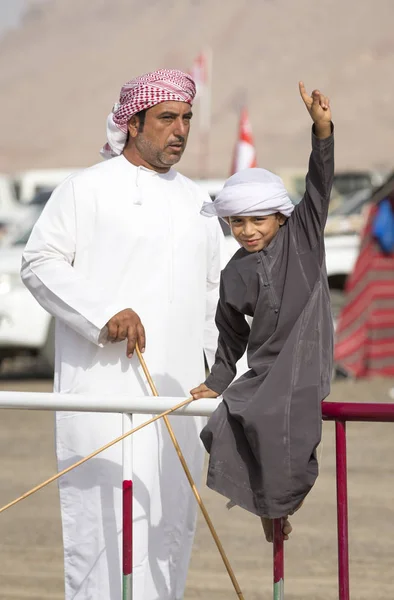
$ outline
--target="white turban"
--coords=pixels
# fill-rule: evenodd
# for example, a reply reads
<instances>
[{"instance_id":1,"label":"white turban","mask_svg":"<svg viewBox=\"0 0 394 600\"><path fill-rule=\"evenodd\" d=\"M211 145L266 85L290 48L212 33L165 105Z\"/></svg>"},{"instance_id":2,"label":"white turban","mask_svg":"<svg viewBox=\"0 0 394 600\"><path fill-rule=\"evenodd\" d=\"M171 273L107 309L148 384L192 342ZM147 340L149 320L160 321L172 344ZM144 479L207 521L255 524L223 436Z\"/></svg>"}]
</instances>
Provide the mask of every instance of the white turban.
<instances>
[{"instance_id":1,"label":"white turban","mask_svg":"<svg viewBox=\"0 0 394 600\"><path fill-rule=\"evenodd\" d=\"M213 202L204 203L200 213L205 216L215 216L223 218L233 216L267 216L278 212L289 218L295 207L291 201L281 178L265 169L257 168L249 168L236 173L229 178Z\"/></svg>"}]
</instances>

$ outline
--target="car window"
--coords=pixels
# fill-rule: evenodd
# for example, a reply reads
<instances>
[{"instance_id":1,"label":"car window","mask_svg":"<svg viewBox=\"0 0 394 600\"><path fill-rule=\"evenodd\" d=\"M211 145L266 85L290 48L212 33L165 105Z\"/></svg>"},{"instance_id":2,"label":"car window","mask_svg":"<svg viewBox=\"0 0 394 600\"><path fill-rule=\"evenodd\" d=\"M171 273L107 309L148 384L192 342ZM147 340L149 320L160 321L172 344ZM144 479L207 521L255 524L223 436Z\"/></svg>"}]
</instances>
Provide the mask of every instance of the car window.
<instances>
[{"instance_id":1,"label":"car window","mask_svg":"<svg viewBox=\"0 0 394 600\"><path fill-rule=\"evenodd\" d=\"M371 177L369 173L362 173L353 173L335 174L333 183L333 187L339 195L344 196L351 194L357 191L372 187Z\"/></svg>"}]
</instances>

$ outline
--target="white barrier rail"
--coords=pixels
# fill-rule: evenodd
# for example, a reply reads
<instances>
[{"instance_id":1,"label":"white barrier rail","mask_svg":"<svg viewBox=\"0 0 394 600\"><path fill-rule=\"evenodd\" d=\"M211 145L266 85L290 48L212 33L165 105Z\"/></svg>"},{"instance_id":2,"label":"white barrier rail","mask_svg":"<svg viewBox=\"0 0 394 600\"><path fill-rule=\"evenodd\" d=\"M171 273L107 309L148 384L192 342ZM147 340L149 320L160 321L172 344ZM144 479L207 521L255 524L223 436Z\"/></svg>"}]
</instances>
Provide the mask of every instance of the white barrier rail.
<instances>
[{"instance_id":1,"label":"white barrier rail","mask_svg":"<svg viewBox=\"0 0 394 600\"><path fill-rule=\"evenodd\" d=\"M0 409L56 410L61 411L103 412L141 414L159 414L169 409L188 398L176 397L158 397L146 396L132 398L128 395L98 395L34 392L0 391ZM192 402L188 405L171 414L175 415L202 416L210 416L222 400L222 396L214 399L201 399Z\"/></svg>"}]
</instances>

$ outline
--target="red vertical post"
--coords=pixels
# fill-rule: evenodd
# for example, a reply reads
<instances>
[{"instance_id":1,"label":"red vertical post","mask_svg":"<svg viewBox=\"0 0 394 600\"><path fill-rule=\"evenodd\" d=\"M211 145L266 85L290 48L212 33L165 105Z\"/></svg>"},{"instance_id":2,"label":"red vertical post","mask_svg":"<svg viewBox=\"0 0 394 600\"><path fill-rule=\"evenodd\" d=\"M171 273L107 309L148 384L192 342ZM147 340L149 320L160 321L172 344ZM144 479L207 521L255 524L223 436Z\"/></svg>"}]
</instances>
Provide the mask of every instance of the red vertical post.
<instances>
[{"instance_id":1,"label":"red vertical post","mask_svg":"<svg viewBox=\"0 0 394 600\"><path fill-rule=\"evenodd\" d=\"M132 532L133 516L132 511L133 501L132 480L124 480L123 483L123 600L131 600L132 596L132 553L133 539Z\"/></svg>"},{"instance_id":2,"label":"red vertical post","mask_svg":"<svg viewBox=\"0 0 394 600\"><path fill-rule=\"evenodd\" d=\"M284 543L282 530L283 526L283 521L281 518L273 519L273 596L274 600L284 600Z\"/></svg>"},{"instance_id":3,"label":"red vertical post","mask_svg":"<svg viewBox=\"0 0 394 600\"><path fill-rule=\"evenodd\" d=\"M130 436L123 440L122 444L123 490L123 511L122 528L123 542L122 546L123 550L123 567L122 590L122 600L133 600L132 566L133 534L133 486L132 482L133 476L133 444L132 437ZM124 413L122 417L122 425L123 433L132 429L133 423L133 415Z\"/></svg>"},{"instance_id":4,"label":"red vertical post","mask_svg":"<svg viewBox=\"0 0 394 600\"><path fill-rule=\"evenodd\" d=\"M124 574L130 574L132 571L132 504L133 500L132 491L132 481L123 481L123 570Z\"/></svg>"},{"instance_id":5,"label":"red vertical post","mask_svg":"<svg viewBox=\"0 0 394 600\"><path fill-rule=\"evenodd\" d=\"M349 563L348 540L348 506L347 483L347 466L346 443L346 421L335 421L336 441L336 468L337 490L337 516L338 538L338 568L339 590L339 600L349 600L350 596L349 589Z\"/></svg>"}]
</instances>

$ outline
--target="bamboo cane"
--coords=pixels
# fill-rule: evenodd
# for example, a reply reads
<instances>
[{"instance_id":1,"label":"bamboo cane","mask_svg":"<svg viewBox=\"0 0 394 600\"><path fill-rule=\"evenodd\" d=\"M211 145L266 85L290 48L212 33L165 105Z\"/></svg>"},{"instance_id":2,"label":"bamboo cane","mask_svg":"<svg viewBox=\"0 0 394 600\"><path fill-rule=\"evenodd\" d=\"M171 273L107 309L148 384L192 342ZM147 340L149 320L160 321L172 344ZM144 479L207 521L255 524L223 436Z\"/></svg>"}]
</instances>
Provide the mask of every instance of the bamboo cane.
<instances>
[{"instance_id":1,"label":"bamboo cane","mask_svg":"<svg viewBox=\"0 0 394 600\"><path fill-rule=\"evenodd\" d=\"M10 508L22 500L27 498L33 494L72 470L98 455L100 453L141 429L163 417L191 403L194 399L189 397L188 399L178 404L164 412L150 419L98 449L86 457L73 464L62 471L57 473L53 476L30 490L6 505L0 508L0 513L4 512L6 509Z\"/></svg>"},{"instance_id":2,"label":"bamboo cane","mask_svg":"<svg viewBox=\"0 0 394 600\"><path fill-rule=\"evenodd\" d=\"M223 547L199 493L187 464L168 418L167 415L163 416L164 421L181 463L192 490L214 540L235 590L240 600L245 600L238 583ZM147 379L150 387L154 396L159 396L158 392L152 379L144 359L137 344L135 349L141 365Z\"/></svg>"}]
</instances>

